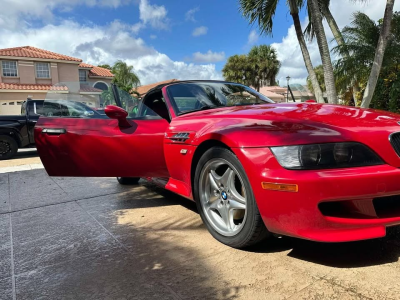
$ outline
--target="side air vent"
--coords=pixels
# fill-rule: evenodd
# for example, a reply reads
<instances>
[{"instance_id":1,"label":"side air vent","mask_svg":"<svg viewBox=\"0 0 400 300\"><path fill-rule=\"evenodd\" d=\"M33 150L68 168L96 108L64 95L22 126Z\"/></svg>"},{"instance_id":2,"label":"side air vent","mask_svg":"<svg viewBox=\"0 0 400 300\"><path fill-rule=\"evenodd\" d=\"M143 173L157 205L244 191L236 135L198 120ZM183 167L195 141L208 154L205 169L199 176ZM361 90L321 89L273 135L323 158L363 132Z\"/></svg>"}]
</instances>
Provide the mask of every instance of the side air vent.
<instances>
[{"instance_id":1,"label":"side air vent","mask_svg":"<svg viewBox=\"0 0 400 300\"><path fill-rule=\"evenodd\" d=\"M400 132L396 133L394 133L390 135L389 139L394 149L398 156L400 156Z\"/></svg>"},{"instance_id":2,"label":"side air vent","mask_svg":"<svg viewBox=\"0 0 400 300\"><path fill-rule=\"evenodd\" d=\"M176 134L171 137L169 137L170 140L174 142L178 142L183 143L187 141L189 139L190 133L178 133Z\"/></svg>"}]
</instances>

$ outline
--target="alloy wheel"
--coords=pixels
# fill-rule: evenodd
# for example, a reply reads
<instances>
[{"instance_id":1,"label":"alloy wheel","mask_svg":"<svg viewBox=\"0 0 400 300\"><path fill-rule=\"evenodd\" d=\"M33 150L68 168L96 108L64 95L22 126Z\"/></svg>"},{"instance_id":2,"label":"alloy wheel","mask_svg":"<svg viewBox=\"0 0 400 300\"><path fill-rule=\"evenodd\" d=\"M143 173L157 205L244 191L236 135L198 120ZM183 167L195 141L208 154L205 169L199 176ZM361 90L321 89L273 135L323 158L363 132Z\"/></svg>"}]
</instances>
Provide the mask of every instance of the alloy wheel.
<instances>
[{"instance_id":1,"label":"alloy wheel","mask_svg":"<svg viewBox=\"0 0 400 300\"><path fill-rule=\"evenodd\" d=\"M238 172L232 164L226 160L221 158L216 158L207 162L203 168L200 175L199 189L201 206L208 221L215 230L222 235L227 236L233 236L239 233L245 223L247 215L247 201L246 192L243 181Z\"/></svg>"}]
</instances>

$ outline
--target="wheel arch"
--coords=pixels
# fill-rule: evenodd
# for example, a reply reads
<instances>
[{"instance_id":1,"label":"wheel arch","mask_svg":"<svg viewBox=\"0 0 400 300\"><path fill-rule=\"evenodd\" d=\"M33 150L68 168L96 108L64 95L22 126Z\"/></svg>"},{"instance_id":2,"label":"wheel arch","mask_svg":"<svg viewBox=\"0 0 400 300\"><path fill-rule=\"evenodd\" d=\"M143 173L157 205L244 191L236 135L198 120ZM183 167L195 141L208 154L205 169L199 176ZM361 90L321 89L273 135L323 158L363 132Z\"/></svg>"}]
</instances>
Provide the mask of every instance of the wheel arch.
<instances>
[{"instance_id":1,"label":"wheel arch","mask_svg":"<svg viewBox=\"0 0 400 300\"><path fill-rule=\"evenodd\" d=\"M191 171L190 175L191 181L191 186L193 192L194 185L194 181L196 169L198 162L205 152L214 147L219 147L227 149L231 151L230 147L224 143L218 140L212 139L208 140L206 140L202 142L202 143L198 145L194 153L191 164Z\"/></svg>"},{"instance_id":2,"label":"wheel arch","mask_svg":"<svg viewBox=\"0 0 400 300\"><path fill-rule=\"evenodd\" d=\"M0 131L0 136L7 136L15 140L19 148L22 147L22 143L21 139L19 135L14 129L9 128L5 128L1 130Z\"/></svg>"}]
</instances>

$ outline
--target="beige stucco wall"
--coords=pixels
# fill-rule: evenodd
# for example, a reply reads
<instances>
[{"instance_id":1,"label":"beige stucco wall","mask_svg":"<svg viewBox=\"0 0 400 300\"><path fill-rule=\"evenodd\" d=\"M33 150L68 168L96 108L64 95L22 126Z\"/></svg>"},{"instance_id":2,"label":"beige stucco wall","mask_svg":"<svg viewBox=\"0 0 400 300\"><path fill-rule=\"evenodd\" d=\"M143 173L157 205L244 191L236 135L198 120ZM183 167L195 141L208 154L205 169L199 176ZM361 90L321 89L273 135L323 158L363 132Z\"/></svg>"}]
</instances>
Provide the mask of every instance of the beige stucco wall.
<instances>
[{"instance_id":1,"label":"beige stucco wall","mask_svg":"<svg viewBox=\"0 0 400 300\"><path fill-rule=\"evenodd\" d=\"M20 83L20 78L18 77L19 78L9 77L2 77L2 82L7 83Z\"/></svg>"},{"instance_id":2,"label":"beige stucco wall","mask_svg":"<svg viewBox=\"0 0 400 300\"><path fill-rule=\"evenodd\" d=\"M75 82L79 81L78 64L64 63L56 62L50 63L50 74L51 78L49 79L36 78L35 61L29 61L19 60L17 66L18 64L18 77L15 78L11 77L0 77L0 82L9 83L32 84L55 84L59 82Z\"/></svg>"},{"instance_id":3,"label":"beige stucco wall","mask_svg":"<svg viewBox=\"0 0 400 300\"><path fill-rule=\"evenodd\" d=\"M78 64L61 63L57 63L59 82L77 82L79 81L79 77Z\"/></svg>"},{"instance_id":4,"label":"beige stucco wall","mask_svg":"<svg viewBox=\"0 0 400 300\"><path fill-rule=\"evenodd\" d=\"M33 61L18 61L18 71L20 79L20 83L29 84L34 84L36 83L35 78L35 66Z\"/></svg>"}]
</instances>

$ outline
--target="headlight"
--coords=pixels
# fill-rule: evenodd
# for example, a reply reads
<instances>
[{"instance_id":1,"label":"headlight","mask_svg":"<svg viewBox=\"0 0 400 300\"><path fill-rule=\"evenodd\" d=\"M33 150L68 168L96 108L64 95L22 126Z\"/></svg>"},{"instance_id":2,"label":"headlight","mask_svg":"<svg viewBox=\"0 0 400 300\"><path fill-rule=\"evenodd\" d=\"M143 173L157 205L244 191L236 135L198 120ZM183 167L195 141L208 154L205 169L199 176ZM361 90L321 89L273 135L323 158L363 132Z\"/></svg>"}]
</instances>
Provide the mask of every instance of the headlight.
<instances>
[{"instance_id":1,"label":"headlight","mask_svg":"<svg viewBox=\"0 0 400 300\"><path fill-rule=\"evenodd\" d=\"M293 146L275 147L271 147L272 152L277 159L281 166L287 169L297 170L318 169L341 168L366 166L379 165L384 163L379 156L366 146L362 144L353 142L348 142L344 143L337 143L317 144Z\"/></svg>"}]
</instances>

